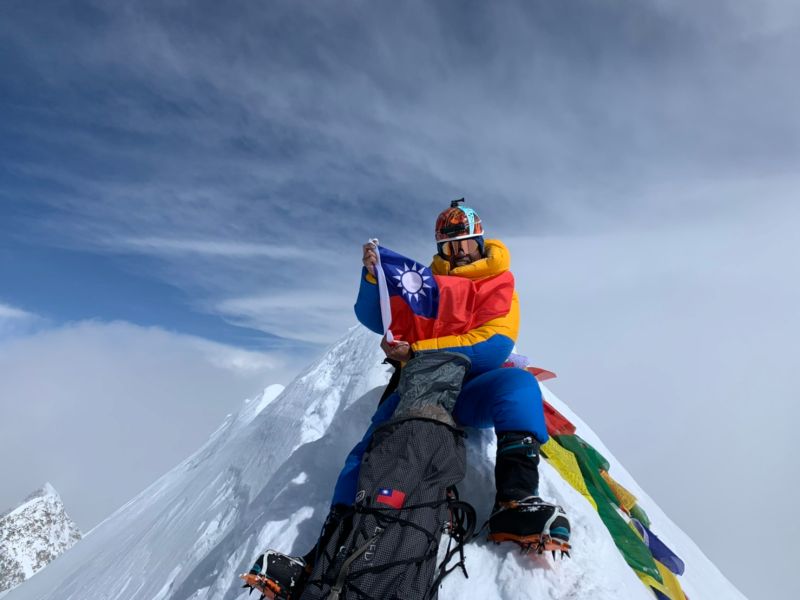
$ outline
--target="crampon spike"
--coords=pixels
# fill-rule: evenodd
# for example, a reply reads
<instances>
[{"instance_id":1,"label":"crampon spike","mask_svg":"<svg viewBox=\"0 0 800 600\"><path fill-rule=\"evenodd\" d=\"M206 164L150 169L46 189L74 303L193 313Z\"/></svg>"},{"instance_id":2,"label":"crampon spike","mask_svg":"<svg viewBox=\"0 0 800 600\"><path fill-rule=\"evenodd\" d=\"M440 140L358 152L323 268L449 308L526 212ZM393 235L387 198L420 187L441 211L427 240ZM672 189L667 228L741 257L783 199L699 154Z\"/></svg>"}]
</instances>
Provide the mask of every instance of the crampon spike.
<instances>
[{"instance_id":1,"label":"crampon spike","mask_svg":"<svg viewBox=\"0 0 800 600\"><path fill-rule=\"evenodd\" d=\"M551 552L555 560L556 553L560 551L562 556L570 557L569 551L571 550L570 544L560 539L552 537L548 535L539 535L519 536L511 534L501 533L491 533L488 538L496 544L506 541L510 541L515 543L520 546L523 554L528 554L534 550L538 556L546 552Z\"/></svg>"},{"instance_id":2,"label":"crampon spike","mask_svg":"<svg viewBox=\"0 0 800 600\"><path fill-rule=\"evenodd\" d=\"M257 591L261 594L259 600L272 600L277 597L283 597L285 593L277 582L260 574L251 573L241 574L239 577L245 581L244 588L250 587L248 597L253 591Z\"/></svg>"}]
</instances>

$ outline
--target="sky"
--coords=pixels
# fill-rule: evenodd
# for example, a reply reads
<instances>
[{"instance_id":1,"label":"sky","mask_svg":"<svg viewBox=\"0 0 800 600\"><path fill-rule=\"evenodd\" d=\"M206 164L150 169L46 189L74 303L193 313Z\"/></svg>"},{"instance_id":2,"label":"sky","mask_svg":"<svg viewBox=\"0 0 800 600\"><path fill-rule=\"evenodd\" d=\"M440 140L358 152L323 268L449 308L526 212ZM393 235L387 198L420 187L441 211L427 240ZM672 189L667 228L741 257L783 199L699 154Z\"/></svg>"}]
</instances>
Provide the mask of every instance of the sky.
<instances>
[{"instance_id":1,"label":"sky","mask_svg":"<svg viewBox=\"0 0 800 600\"><path fill-rule=\"evenodd\" d=\"M0 454L24 458L3 463L0 505L10 507L47 480L54 484L78 524L86 531L201 444L227 415L271 382L285 383L351 326L362 243L371 237L419 261L433 254L432 223L450 199L466 196L490 235L508 243L523 308L519 350L560 375L552 389L586 419L652 496L749 597L789 598L800 592L790 576L798 525L791 519L784 534L751 552L742 551L741 530L760 526L753 501L782 517L792 513L797 463L789 446L798 413L792 382L799 329L796 225L800 220L800 87L794 74L800 49L800 8L789 0L680 2L657 0L457 2L39 2L10 0L0 8L0 221Z\"/></svg>"}]
</instances>

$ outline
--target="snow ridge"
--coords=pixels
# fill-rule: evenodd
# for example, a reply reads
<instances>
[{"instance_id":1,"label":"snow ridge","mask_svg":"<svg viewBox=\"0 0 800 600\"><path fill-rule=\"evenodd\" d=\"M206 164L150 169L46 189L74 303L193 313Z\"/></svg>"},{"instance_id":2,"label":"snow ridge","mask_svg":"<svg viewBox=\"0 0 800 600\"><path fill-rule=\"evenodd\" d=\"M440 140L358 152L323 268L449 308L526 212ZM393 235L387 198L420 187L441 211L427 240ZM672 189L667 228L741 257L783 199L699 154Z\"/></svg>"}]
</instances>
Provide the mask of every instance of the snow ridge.
<instances>
[{"instance_id":1,"label":"snow ridge","mask_svg":"<svg viewBox=\"0 0 800 600\"><path fill-rule=\"evenodd\" d=\"M281 392L272 386L228 419L195 454L170 471L92 531L64 557L12 592L7 600L232 600L246 597L235 576L248 569L255 555L270 547L293 554L304 554L314 542L327 512L333 484L347 452L363 434L390 373L373 333L356 327ZM541 464L541 494L565 507L573 526L574 559L555 563L549 558L524 556L507 545L496 546L479 539L466 547L468 580L456 571L446 579L438 597L445 600L458 598L596 600L653 600L653 596L626 564L594 509L546 463ZM653 530L687 561L687 570L681 581L691 600L740 600L744 598L685 535L646 496L592 432L565 405L545 390L549 401L578 425L580 434L610 460L612 475L637 495L653 520ZM460 486L462 497L475 505L480 523L487 517L492 505L495 438L491 431L468 431L468 476Z\"/></svg>"},{"instance_id":2,"label":"snow ridge","mask_svg":"<svg viewBox=\"0 0 800 600\"><path fill-rule=\"evenodd\" d=\"M29 495L20 505L4 514L0 519L0 594L20 584L66 551L81 539L81 532L67 514L59 494L51 484L46 483L43 487Z\"/></svg>"}]
</instances>

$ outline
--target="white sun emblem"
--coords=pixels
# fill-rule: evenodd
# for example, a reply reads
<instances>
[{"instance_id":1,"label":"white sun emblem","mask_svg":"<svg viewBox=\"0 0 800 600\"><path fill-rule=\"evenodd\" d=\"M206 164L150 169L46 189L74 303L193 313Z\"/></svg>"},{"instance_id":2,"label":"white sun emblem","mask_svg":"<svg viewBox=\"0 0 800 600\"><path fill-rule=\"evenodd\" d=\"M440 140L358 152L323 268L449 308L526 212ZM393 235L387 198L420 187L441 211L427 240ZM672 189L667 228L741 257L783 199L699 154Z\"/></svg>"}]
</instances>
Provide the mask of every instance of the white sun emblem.
<instances>
[{"instance_id":1,"label":"white sun emblem","mask_svg":"<svg viewBox=\"0 0 800 600\"><path fill-rule=\"evenodd\" d=\"M429 289L432 287L425 282L431 277L423 274L424 267L416 264L409 265L404 263L404 269L394 267L398 274L392 277L397 280L396 285L402 290L402 294L408 298L418 302L420 296L426 296L425 289Z\"/></svg>"}]
</instances>

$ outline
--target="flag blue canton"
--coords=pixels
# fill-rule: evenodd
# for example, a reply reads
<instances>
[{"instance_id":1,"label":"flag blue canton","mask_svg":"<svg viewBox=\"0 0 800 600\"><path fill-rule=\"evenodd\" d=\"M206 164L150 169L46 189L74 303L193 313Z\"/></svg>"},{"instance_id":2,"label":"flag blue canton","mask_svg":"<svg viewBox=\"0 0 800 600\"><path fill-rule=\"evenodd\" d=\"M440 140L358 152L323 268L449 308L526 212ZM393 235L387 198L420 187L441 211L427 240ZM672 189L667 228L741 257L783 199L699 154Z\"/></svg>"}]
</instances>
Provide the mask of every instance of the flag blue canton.
<instances>
[{"instance_id":1,"label":"flag blue canton","mask_svg":"<svg viewBox=\"0 0 800 600\"><path fill-rule=\"evenodd\" d=\"M438 315L439 295L439 289L432 271L427 267L383 247L379 247L381 266L386 278L389 295L401 297L405 301L415 314L428 318L434 318Z\"/></svg>"}]
</instances>

